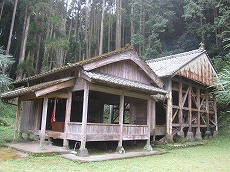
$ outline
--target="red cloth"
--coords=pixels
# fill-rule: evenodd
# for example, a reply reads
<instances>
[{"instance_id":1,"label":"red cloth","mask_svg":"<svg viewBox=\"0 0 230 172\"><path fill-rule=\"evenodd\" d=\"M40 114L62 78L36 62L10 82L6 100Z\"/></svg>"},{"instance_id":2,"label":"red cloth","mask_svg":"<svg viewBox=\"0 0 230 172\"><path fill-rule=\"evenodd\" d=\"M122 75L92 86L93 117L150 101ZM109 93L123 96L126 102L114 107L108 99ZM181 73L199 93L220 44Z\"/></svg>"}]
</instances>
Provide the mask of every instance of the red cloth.
<instances>
[{"instance_id":1,"label":"red cloth","mask_svg":"<svg viewBox=\"0 0 230 172\"><path fill-rule=\"evenodd\" d=\"M51 116L51 122L55 122L56 121L55 116L55 110L54 108Z\"/></svg>"}]
</instances>

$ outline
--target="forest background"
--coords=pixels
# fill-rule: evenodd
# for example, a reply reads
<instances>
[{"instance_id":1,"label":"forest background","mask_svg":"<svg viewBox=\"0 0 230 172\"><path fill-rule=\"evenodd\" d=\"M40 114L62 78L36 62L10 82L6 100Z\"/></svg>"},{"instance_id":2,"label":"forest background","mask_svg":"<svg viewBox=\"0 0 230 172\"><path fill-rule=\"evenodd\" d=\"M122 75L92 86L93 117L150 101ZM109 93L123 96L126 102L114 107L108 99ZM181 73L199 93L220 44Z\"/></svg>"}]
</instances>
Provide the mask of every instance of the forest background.
<instances>
[{"instance_id":1,"label":"forest background","mask_svg":"<svg viewBox=\"0 0 230 172\"><path fill-rule=\"evenodd\" d=\"M226 61L230 61L229 49L230 45L230 2L226 0L126 0L26 0L0 0L0 46L5 50L5 54L11 54L16 62L7 70L3 70L4 73L9 73L12 78L20 79L49 70L105 53L123 47L129 43L137 50L139 54L144 60L156 58L172 54L198 49L200 42L203 42L207 51L217 70L220 71L227 65Z\"/></svg>"}]
</instances>

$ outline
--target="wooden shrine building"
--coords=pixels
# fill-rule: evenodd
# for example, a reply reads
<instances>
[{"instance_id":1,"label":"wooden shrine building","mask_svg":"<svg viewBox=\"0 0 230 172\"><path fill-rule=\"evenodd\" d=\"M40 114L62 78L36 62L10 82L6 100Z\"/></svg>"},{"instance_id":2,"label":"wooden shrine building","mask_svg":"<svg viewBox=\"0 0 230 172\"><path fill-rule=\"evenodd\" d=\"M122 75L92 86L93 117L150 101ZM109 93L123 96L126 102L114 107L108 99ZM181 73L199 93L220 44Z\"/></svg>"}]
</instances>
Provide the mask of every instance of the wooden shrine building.
<instances>
[{"instance_id":1,"label":"wooden shrine building","mask_svg":"<svg viewBox=\"0 0 230 172\"><path fill-rule=\"evenodd\" d=\"M156 74L161 78L164 83L164 88L168 93L168 99L165 108L163 108L162 103L157 103L156 107L156 126L162 126L166 125L166 139L170 142L175 134L181 137L185 137L189 140L197 139L201 139L204 134L208 136L211 134L217 134L218 129L217 126L217 114L216 101L215 97L212 93L214 79L218 76L209 58L207 52L201 48L200 49L156 59L149 60L147 63Z\"/></svg>"},{"instance_id":2,"label":"wooden shrine building","mask_svg":"<svg viewBox=\"0 0 230 172\"><path fill-rule=\"evenodd\" d=\"M22 134L32 134L39 137L40 141L40 147L44 149L45 138L56 138L63 139L63 147L69 147L69 140L72 140L81 142L79 153L80 156L88 156L88 152L86 146L86 142L95 141L118 141L117 152L123 153L124 149L122 145L122 141L131 140L147 140L145 148L151 150L150 139L151 133L155 133L155 95L165 96L168 92L162 89L163 83L149 66L144 61L139 58L137 54L132 48L127 47L122 49L95 57L59 68L21 80L14 82L15 90L6 93L2 95L2 100L7 101L14 98L18 98L14 139L22 137ZM112 113L106 114L106 110L112 107ZM19 119L21 117L19 135L18 137ZM23 111L20 112L21 106Z\"/></svg>"},{"instance_id":3,"label":"wooden shrine building","mask_svg":"<svg viewBox=\"0 0 230 172\"><path fill-rule=\"evenodd\" d=\"M118 141L117 152L124 153L122 142L128 140L146 140L146 149L151 150L150 140L150 136L166 136L166 141L171 142L175 135L185 137L190 140L197 139L201 139L205 135L216 134L218 130L217 125L217 117L216 100L212 92L212 84L217 75L215 70L205 50L201 49L151 60L145 62L139 58L136 52L130 46L122 49L105 54L59 68L21 80L15 81L14 84L15 90L3 94L2 99L6 102L11 99L17 98L17 109L14 139L22 137L22 134L32 134L39 137L40 141L40 148L44 148L45 138L57 138L63 140L63 147L68 147L70 140L81 142L79 152L79 156L88 156L88 152L86 146L86 142L97 141ZM21 117L20 129L18 133L18 126Z\"/></svg>"}]
</instances>

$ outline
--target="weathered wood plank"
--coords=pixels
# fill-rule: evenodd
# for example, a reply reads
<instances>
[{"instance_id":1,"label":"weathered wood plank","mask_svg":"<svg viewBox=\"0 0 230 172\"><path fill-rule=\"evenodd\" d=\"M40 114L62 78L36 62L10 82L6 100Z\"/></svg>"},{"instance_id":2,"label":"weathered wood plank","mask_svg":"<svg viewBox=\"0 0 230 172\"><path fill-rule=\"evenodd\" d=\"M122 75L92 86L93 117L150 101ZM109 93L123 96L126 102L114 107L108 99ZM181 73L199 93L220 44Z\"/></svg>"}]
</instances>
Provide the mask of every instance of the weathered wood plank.
<instances>
[{"instance_id":1,"label":"weathered wood plank","mask_svg":"<svg viewBox=\"0 0 230 172\"><path fill-rule=\"evenodd\" d=\"M85 149L86 143L87 126L87 119L88 107L89 91L89 84L86 82L85 81L84 90L83 105L82 120L81 138L81 145L80 149Z\"/></svg>"},{"instance_id":2,"label":"weathered wood plank","mask_svg":"<svg viewBox=\"0 0 230 172\"><path fill-rule=\"evenodd\" d=\"M123 132L123 125L124 111L124 95L121 95L120 97L119 112L119 126L120 124L119 133L119 138L118 147L122 147Z\"/></svg>"},{"instance_id":3,"label":"weathered wood plank","mask_svg":"<svg viewBox=\"0 0 230 172\"><path fill-rule=\"evenodd\" d=\"M72 79L70 80L69 80L65 82L54 85L43 89L39 90L35 92L36 97L42 96L47 94L61 89L70 87L74 86L75 81L76 80Z\"/></svg>"},{"instance_id":4,"label":"weathered wood plank","mask_svg":"<svg viewBox=\"0 0 230 172\"><path fill-rule=\"evenodd\" d=\"M17 107L16 116L15 123L14 132L14 136L13 140L15 141L18 133L18 127L20 114L21 102L21 101L18 97Z\"/></svg>"},{"instance_id":5,"label":"weathered wood plank","mask_svg":"<svg viewBox=\"0 0 230 172\"><path fill-rule=\"evenodd\" d=\"M69 144L67 138L66 139L66 134L68 131L68 124L70 121L71 110L72 100L72 93L70 90L68 93L68 98L66 102L66 107L65 118L65 122L64 135L65 137L63 141L63 147L68 148Z\"/></svg>"},{"instance_id":6,"label":"weathered wood plank","mask_svg":"<svg viewBox=\"0 0 230 172\"><path fill-rule=\"evenodd\" d=\"M45 134L46 126L47 116L48 102L48 98L46 97L44 97L43 102L42 118L41 126L40 139L40 148L42 149L44 148Z\"/></svg>"}]
</instances>

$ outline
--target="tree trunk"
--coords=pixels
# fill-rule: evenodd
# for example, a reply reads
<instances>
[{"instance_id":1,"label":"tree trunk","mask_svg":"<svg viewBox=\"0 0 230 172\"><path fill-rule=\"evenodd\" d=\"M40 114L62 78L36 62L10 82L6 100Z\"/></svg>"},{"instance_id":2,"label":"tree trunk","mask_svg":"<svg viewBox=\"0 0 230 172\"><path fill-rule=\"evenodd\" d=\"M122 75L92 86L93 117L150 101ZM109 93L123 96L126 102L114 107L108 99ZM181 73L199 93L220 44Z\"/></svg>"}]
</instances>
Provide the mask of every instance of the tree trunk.
<instances>
[{"instance_id":1,"label":"tree trunk","mask_svg":"<svg viewBox=\"0 0 230 172\"><path fill-rule=\"evenodd\" d=\"M2 0L4 1L1 3L1 5L0 18L0 22L1 20L1 19L3 12L5 1L6 0Z\"/></svg>"},{"instance_id":2,"label":"tree trunk","mask_svg":"<svg viewBox=\"0 0 230 172\"><path fill-rule=\"evenodd\" d=\"M101 25L100 36L100 42L99 51L99 55L103 54L102 53L103 45L103 33L104 29L103 25L104 21L103 23L104 19L105 5L105 0L103 0L102 11Z\"/></svg>"},{"instance_id":3,"label":"tree trunk","mask_svg":"<svg viewBox=\"0 0 230 172\"><path fill-rule=\"evenodd\" d=\"M135 19L131 18L131 33L130 31L131 35L131 45L133 45L132 40L135 30L133 29L135 29L134 26L134 20ZM131 16L133 16L134 12L134 5L132 2L131 9Z\"/></svg>"},{"instance_id":4,"label":"tree trunk","mask_svg":"<svg viewBox=\"0 0 230 172\"><path fill-rule=\"evenodd\" d=\"M38 35L38 47L36 57L35 71L36 74L40 73L39 72L39 63L40 49L41 45L42 35L40 32Z\"/></svg>"},{"instance_id":5,"label":"tree trunk","mask_svg":"<svg viewBox=\"0 0 230 172\"><path fill-rule=\"evenodd\" d=\"M19 0L15 0L14 8L13 13L11 25L9 37L6 51L6 54L9 54L11 44L11 40L14 26L16 12L18 1Z\"/></svg>"},{"instance_id":6,"label":"tree trunk","mask_svg":"<svg viewBox=\"0 0 230 172\"><path fill-rule=\"evenodd\" d=\"M29 11L28 13L28 9L29 7L30 6L26 5L25 17L24 22L23 31L22 40L20 52L19 63L25 60L26 45L27 41L28 34L30 22L30 17L31 15Z\"/></svg>"},{"instance_id":7,"label":"tree trunk","mask_svg":"<svg viewBox=\"0 0 230 172\"><path fill-rule=\"evenodd\" d=\"M122 5L120 4L122 4L122 0L116 0L116 49L120 49L121 47L121 9Z\"/></svg>"}]
</instances>

